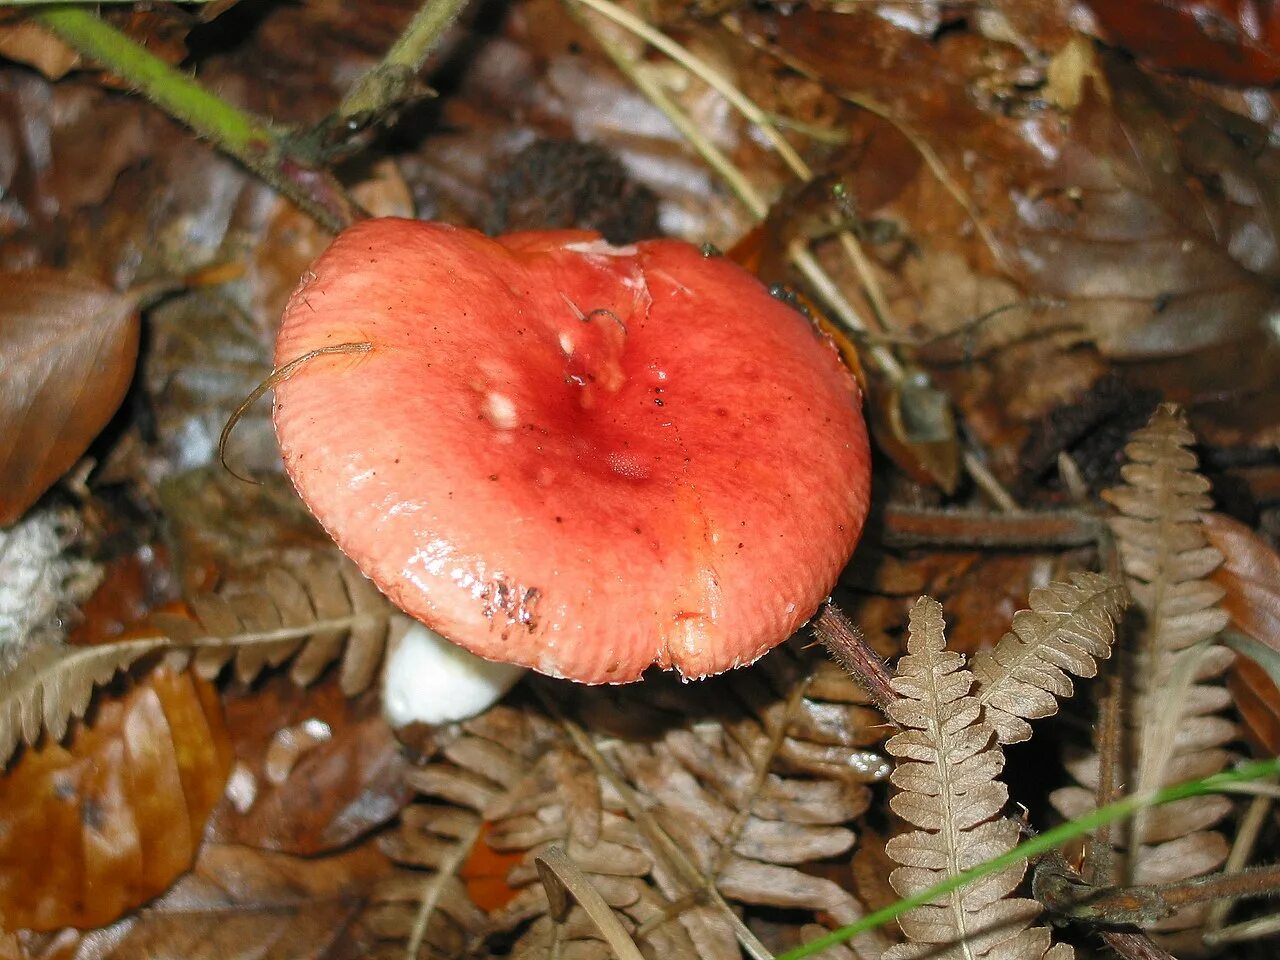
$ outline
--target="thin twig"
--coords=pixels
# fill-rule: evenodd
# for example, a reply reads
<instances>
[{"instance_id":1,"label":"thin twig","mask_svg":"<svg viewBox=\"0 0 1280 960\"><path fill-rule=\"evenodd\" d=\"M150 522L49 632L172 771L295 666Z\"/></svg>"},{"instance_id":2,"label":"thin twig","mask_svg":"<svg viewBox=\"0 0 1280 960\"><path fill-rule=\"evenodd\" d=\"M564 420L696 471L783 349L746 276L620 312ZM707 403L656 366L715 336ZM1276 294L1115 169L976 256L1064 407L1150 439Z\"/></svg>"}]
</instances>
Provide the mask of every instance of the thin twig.
<instances>
[{"instance_id":1,"label":"thin twig","mask_svg":"<svg viewBox=\"0 0 1280 960\"><path fill-rule=\"evenodd\" d=\"M1122 666L1127 658L1125 650L1116 651L1117 658L1102 679L1103 690L1099 700L1099 713L1095 738L1099 764L1099 776L1095 796L1095 806L1102 806L1114 800L1119 792L1116 781L1116 772L1120 770L1124 743L1124 732L1122 712L1123 698ZM1104 824L1089 841L1088 878L1093 884L1114 884L1117 880L1114 843L1111 824Z\"/></svg>"},{"instance_id":2,"label":"thin twig","mask_svg":"<svg viewBox=\"0 0 1280 960\"><path fill-rule=\"evenodd\" d=\"M429 926L430 920L438 905L443 894L445 881L449 878L455 876L472 852L483 828L483 821L477 821L475 825L459 838L452 851L437 864L434 872L424 880L419 905L405 950L405 960L418 960Z\"/></svg>"},{"instance_id":3,"label":"thin twig","mask_svg":"<svg viewBox=\"0 0 1280 960\"><path fill-rule=\"evenodd\" d=\"M94 60L136 89L148 100L233 157L295 203L327 229L336 233L363 214L330 173L313 167L288 151L285 140L264 122L205 89L192 78L165 63L136 42L89 11L75 6L38 11L33 17L79 53Z\"/></svg>"},{"instance_id":4,"label":"thin twig","mask_svg":"<svg viewBox=\"0 0 1280 960\"><path fill-rule=\"evenodd\" d=\"M1145 934L1119 931L1102 931L1099 936L1109 947L1126 960L1178 960L1174 956L1153 943Z\"/></svg>"},{"instance_id":5,"label":"thin twig","mask_svg":"<svg viewBox=\"0 0 1280 960\"><path fill-rule=\"evenodd\" d=\"M868 644L861 632L829 599L820 609L812 624L814 632L833 658L870 694L882 711L886 711L888 706L901 698L891 687L892 675L882 660Z\"/></svg>"},{"instance_id":6,"label":"thin twig","mask_svg":"<svg viewBox=\"0 0 1280 960\"><path fill-rule=\"evenodd\" d=\"M1232 873L1243 869L1248 860L1274 805L1274 798L1266 796L1257 796L1251 802L1236 831L1231 851L1223 869L1223 873ZM1231 900L1218 901L1210 908L1205 925L1209 934L1222 930L1233 905Z\"/></svg>"},{"instance_id":7,"label":"thin twig","mask_svg":"<svg viewBox=\"0 0 1280 960\"><path fill-rule=\"evenodd\" d=\"M890 503L882 512L882 543L898 548L919 547L971 549L975 547L988 548L1073 548L1096 543L1102 527L1102 520L1093 512L1079 509L1006 512L996 513L974 510L922 508Z\"/></svg>"},{"instance_id":8,"label":"thin twig","mask_svg":"<svg viewBox=\"0 0 1280 960\"><path fill-rule=\"evenodd\" d=\"M223 468L234 477L247 483L260 484L256 480L240 475L228 465L226 458L227 447L232 431L248 410L269 390L288 379L301 367L322 356L337 354L363 354L372 350L372 342L365 342L332 345L312 350L273 370L241 403L227 420L219 436L218 448L218 459Z\"/></svg>"}]
</instances>

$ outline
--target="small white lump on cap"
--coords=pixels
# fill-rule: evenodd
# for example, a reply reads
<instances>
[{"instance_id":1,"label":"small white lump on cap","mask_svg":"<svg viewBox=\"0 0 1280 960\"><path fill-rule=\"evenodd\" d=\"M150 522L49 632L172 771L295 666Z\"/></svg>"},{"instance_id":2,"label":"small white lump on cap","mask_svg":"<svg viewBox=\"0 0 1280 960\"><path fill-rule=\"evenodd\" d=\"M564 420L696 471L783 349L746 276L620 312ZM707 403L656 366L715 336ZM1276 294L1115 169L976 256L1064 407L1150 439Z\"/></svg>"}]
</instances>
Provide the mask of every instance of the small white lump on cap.
<instances>
[{"instance_id":1,"label":"small white lump on cap","mask_svg":"<svg viewBox=\"0 0 1280 960\"><path fill-rule=\"evenodd\" d=\"M418 621L397 614L397 622L384 668L382 686L384 716L393 727L399 728L415 722L438 725L459 721L479 714L502 698L526 671L522 667L483 659L450 642Z\"/></svg>"}]
</instances>

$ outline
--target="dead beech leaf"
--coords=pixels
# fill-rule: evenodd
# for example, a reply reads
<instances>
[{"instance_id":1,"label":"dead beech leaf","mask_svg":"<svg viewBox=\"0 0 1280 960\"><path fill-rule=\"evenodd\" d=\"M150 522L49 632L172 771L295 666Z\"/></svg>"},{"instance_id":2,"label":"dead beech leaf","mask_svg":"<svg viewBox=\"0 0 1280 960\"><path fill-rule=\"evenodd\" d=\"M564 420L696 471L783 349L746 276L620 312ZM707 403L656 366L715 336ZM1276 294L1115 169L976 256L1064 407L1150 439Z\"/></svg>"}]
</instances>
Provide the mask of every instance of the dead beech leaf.
<instances>
[{"instance_id":1,"label":"dead beech leaf","mask_svg":"<svg viewBox=\"0 0 1280 960\"><path fill-rule=\"evenodd\" d=\"M220 797L230 764L230 748L216 694L208 683L161 666L120 698L101 701L91 724L80 726L66 746L52 741L29 751L0 780L0 911L10 929L52 930L63 926L94 927L106 925L164 890L194 862L208 815Z\"/></svg>"},{"instance_id":2,"label":"dead beech leaf","mask_svg":"<svg viewBox=\"0 0 1280 960\"><path fill-rule=\"evenodd\" d=\"M80 56L49 31L33 21L20 21L0 26L0 56L32 66L50 80L59 80L80 63Z\"/></svg>"},{"instance_id":3,"label":"dead beech leaf","mask_svg":"<svg viewBox=\"0 0 1280 960\"><path fill-rule=\"evenodd\" d=\"M1108 95L1091 89L1073 116L1066 141L1045 181L1016 205L1016 252L1030 289L1065 301L1053 316L1057 324L1082 328L1107 356L1127 359L1176 356L1255 337L1277 303L1275 225L1280 199L1275 188L1277 155L1266 147L1267 131L1208 102L1196 99L1112 58L1105 60Z\"/></svg>"},{"instance_id":4,"label":"dead beech leaf","mask_svg":"<svg viewBox=\"0 0 1280 960\"><path fill-rule=\"evenodd\" d=\"M258 848L311 856L345 847L396 815L413 794L403 779L408 765L395 738L382 716L377 692L370 691L353 700L346 697L333 681L302 690L282 673L251 689L232 692L226 699L227 722L237 758L228 800L214 812L209 829L210 842L244 844Z\"/></svg>"},{"instance_id":5,"label":"dead beech leaf","mask_svg":"<svg viewBox=\"0 0 1280 960\"><path fill-rule=\"evenodd\" d=\"M370 957L376 934L361 920L371 890L376 882L393 874L395 870L371 843L324 858L302 858L237 846L205 844L192 871L177 882L163 897L106 929L84 934L74 952L58 953L79 960L155 960L162 957L181 957L185 960L259 960L281 957L332 960Z\"/></svg>"},{"instance_id":6,"label":"dead beech leaf","mask_svg":"<svg viewBox=\"0 0 1280 960\"><path fill-rule=\"evenodd\" d=\"M1245 731L1251 740L1269 756L1280 756L1280 689L1269 673L1254 661L1245 657L1239 657L1233 666L1228 678L1228 686L1236 708L1244 723Z\"/></svg>"},{"instance_id":7,"label":"dead beech leaf","mask_svg":"<svg viewBox=\"0 0 1280 960\"><path fill-rule=\"evenodd\" d=\"M132 378L138 350L139 322L136 298L113 291L89 279L58 271L39 270L0 273L0 356L4 356L4 375L0 382L0 526L13 522L80 457L117 409Z\"/></svg>"}]
</instances>

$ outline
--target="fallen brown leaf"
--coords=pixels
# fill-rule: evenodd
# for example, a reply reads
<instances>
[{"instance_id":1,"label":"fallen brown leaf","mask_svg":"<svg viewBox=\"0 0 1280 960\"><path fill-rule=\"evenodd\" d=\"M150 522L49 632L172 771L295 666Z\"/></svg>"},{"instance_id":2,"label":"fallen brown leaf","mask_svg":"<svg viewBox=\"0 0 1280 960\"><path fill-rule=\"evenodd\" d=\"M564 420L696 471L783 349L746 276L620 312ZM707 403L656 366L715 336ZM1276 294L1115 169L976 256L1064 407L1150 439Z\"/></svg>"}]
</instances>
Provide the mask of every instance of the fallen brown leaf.
<instances>
[{"instance_id":1,"label":"fallen brown leaf","mask_svg":"<svg viewBox=\"0 0 1280 960\"><path fill-rule=\"evenodd\" d=\"M66 745L51 742L28 750L0 780L0 909L8 929L52 930L62 926L94 927L107 924L162 892L191 865L200 846L206 818L220 796L230 764L230 748L216 695L209 684L161 665L121 698L101 700L91 721L79 727Z\"/></svg>"},{"instance_id":2,"label":"fallen brown leaf","mask_svg":"<svg viewBox=\"0 0 1280 960\"><path fill-rule=\"evenodd\" d=\"M1245 0L1129 0L1123 3L1091 0L1088 4L1103 29L1105 39L1124 47L1154 66L1246 86L1266 86L1280 81L1280 8L1273 3L1258 3Z\"/></svg>"},{"instance_id":3,"label":"fallen brown leaf","mask_svg":"<svg viewBox=\"0 0 1280 960\"><path fill-rule=\"evenodd\" d=\"M139 321L136 298L113 291L89 279L54 270L0 273L0 353L5 359L5 375L0 384L0 525L13 522L75 462L117 409L133 376L139 341Z\"/></svg>"},{"instance_id":4,"label":"fallen brown leaf","mask_svg":"<svg viewBox=\"0 0 1280 960\"><path fill-rule=\"evenodd\" d=\"M52 80L58 80L80 63L80 56L51 33L34 22L21 21L0 27L0 55L33 67Z\"/></svg>"},{"instance_id":5,"label":"fallen brown leaf","mask_svg":"<svg viewBox=\"0 0 1280 960\"><path fill-rule=\"evenodd\" d=\"M231 693L226 701L227 723L237 756L227 799L212 815L208 840L218 843L237 843L310 857L347 846L396 815L413 794L402 778L408 766L387 723L383 720L376 690L349 700L332 680L301 690L286 674L275 674L260 686Z\"/></svg>"},{"instance_id":6,"label":"fallen brown leaf","mask_svg":"<svg viewBox=\"0 0 1280 960\"><path fill-rule=\"evenodd\" d=\"M1224 562L1210 578L1226 591L1221 604L1238 630L1273 649L1280 650L1280 554L1250 527L1224 514L1207 513L1202 526L1210 543L1224 555Z\"/></svg>"},{"instance_id":7,"label":"fallen brown leaf","mask_svg":"<svg viewBox=\"0 0 1280 960\"><path fill-rule=\"evenodd\" d=\"M1106 59L1106 90L1091 89L1072 117L1065 142L1048 177L1017 204L1018 258L1032 289L1067 301L1054 316L1059 325L1079 324L1107 355L1127 359L1177 355L1256 336L1260 322L1276 304L1274 226L1279 201L1274 188L1275 154L1262 149L1266 131L1207 102L1164 84L1115 59Z\"/></svg>"},{"instance_id":8,"label":"fallen brown leaf","mask_svg":"<svg viewBox=\"0 0 1280 960\"><path fill-rule=\"evenodd\" d=\"M165 957L181 957L185 960L266 960L270 958L307 958L311 960L354 960L367 957L375 938L360 920L369 893L376 882L394 872L388 861L370 844L324 858L301 858L236 846L206 844L193 870L150 906L106 928L80 937L59 937L59 949L37 954L46 960L154 960Z\"/></svg>"},{"instance_id":9,"label":"fallen brown leaf","mask_svg":"<svg viewBox=\"0 0 1280 960\"><path fill-rule=\"evenodd\" d=\"M1224 555L1224 562L1210 578L1226 591L1222 603L1236 629L1273 650L1280 650L1280 555L1251 528L1223 514L1210 512L1204 519L1204 529L1210 543ZM1230 690L1251 739L1270 755L1280 755L1280 690L1270 672L1254 661L1242 656L1237 658L1228 677Z\"/></svg>"}]
</instances>

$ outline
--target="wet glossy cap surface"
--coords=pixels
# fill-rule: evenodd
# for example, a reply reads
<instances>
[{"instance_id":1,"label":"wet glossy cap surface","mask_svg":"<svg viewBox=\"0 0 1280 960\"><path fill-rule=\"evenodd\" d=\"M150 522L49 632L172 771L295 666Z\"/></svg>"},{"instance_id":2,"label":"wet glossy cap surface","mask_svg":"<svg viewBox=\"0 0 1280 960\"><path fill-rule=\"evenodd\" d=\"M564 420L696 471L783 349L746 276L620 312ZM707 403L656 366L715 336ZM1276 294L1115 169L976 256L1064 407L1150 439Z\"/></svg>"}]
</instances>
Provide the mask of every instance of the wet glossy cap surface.
<instances>
[{"instance_id":1,"label":"wet glossy cap surface","mask_svg":"<svg viewBox=\"0 0 1280 960\"><path fill-rule=\"evenodd\" d=\"M744 270L682 242L658 240L618 249L579 231L515 234L497 240L446 225L388 219L363 222L343 233L305 276L286 310L275 357L278 366L325 345L369 341L368 354L318 356L276 388L275 422L287 468L303 498L344 551L404 610L476 654L591 683L632 681L654 662L697 678L751 662L800 627L826 596L857 541L868 505L869 455L857 388L828 343Z\"/></svg>"}]
</instances>

